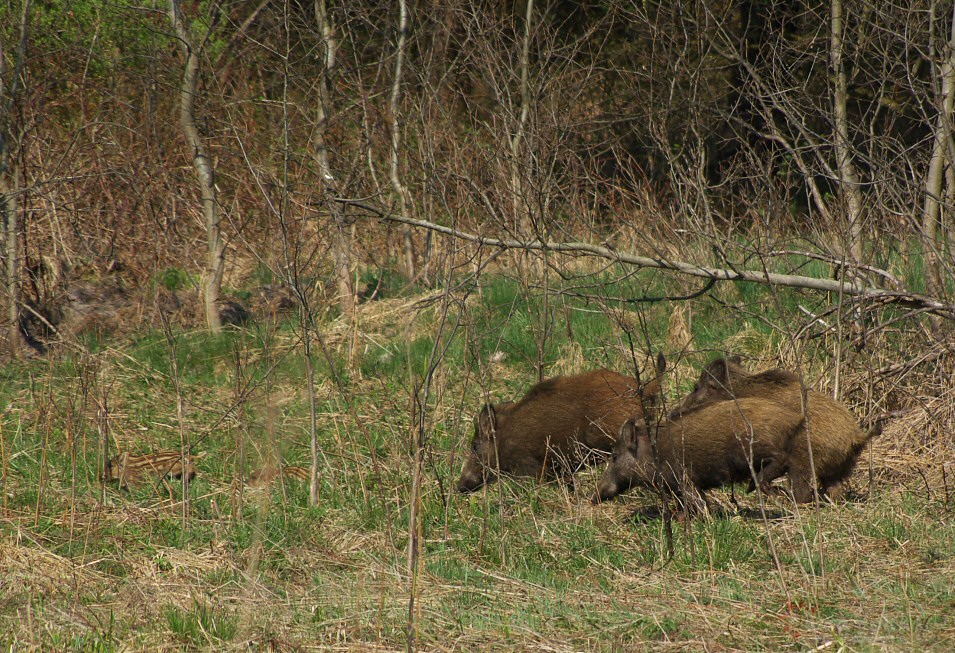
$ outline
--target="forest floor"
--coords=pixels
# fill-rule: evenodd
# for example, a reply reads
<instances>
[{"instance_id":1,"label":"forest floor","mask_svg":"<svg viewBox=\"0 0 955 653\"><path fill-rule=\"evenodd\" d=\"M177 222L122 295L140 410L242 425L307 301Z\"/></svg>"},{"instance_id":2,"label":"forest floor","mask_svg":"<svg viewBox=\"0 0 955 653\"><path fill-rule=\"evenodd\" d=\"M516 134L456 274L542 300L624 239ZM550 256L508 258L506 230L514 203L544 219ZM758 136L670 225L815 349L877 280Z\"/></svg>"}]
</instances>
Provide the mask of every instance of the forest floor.
<instances>
[{"instance_id":1,"label":"forest floor","mask_svg":"<svg viewBox=\"0 0 955 653\"><path fill-rule=\"evenodd\" d=\"M266 460L280 455L287 464L309 465L309 401L300 335L295 317L213 335L184 329L92 341L3 367L0 425L0 644L6 650L117 651L121 650L392 651L409 649L441 651L951 651L955 646L955 390L937 369L925 375L938 385L885 381L861 370L884 368L893 343L871 360L861 352L840 361L843 397L861 420L872 410L894 409L895 416L860 458L847 500L815 506L749 494L741 487L713 492L722 509L710 519L664 522L654 493L638 490L596 507L590 503L600 468L578 474L575 485L507 479L468 496L453 491L473 431L472 417L483 401L516 398L537 380L536 361L544 360L546 376L598 367L649 371L653 353L663 349L672 363L664 386L667 402L676 402L716 350L740 352L754 368L790 361L791 307L772 305L767 295L744 297L751 314L727 313L726 305L755 290L731 286L687 311L662 303L632 311L598 310L582 301L549 302L515 283L490 277L466 302L421 301L432 294L397 296L363 305L355 322L327 315L314 350L320 466L318 502L310 507L308 482L282 477L269 488L251 488L243 481ZM161 481L122 490L99 479L104 435L111 448L137 454L178 447L184 438L198 455L185 514L180 480ZM408 571L416 422L425 424L417 573ZM835 368L830 337L803 350L807 380L828 392Z\"/></svg>"}]
</instances>

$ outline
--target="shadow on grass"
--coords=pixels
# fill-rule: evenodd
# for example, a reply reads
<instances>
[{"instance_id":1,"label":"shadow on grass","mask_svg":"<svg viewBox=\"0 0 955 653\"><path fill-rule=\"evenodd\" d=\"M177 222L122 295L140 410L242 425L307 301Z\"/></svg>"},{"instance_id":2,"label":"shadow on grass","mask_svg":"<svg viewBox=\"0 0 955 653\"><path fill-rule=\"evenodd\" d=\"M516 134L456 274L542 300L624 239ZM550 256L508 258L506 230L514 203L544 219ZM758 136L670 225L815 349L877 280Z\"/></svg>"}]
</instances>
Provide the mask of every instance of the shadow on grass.
<instances>
[{"instance_id":1,"label":"shadow on grass","mask_svg":"<svg viewBox=\"0 0 955 653\"><path fill-rule=\"evenodd\" d=\"M711 511L711 516L715 519L723 519L735 516L750 520L763 520L763 512L758 508L741 507L735 510L720 506ZM644 523L661 519L663 514L661 507L657 505L651 505L636 509L628 518L635 523ZM767 508L765 512L766 519L773 521L789 519L794 515L790 512L779 509L771 509ZM681 522L685 520L685 512L675 510L672 514L675 521Z\"/></svg>"}]
</instances>

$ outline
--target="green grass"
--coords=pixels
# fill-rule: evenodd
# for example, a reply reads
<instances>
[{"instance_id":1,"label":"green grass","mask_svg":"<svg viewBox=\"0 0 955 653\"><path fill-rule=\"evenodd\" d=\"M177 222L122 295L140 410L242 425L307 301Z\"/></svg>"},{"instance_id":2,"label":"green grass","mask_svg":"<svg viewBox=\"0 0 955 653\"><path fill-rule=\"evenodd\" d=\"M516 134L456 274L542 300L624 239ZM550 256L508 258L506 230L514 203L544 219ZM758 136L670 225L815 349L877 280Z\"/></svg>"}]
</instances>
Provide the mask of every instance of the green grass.
<instances>
[{"instance_id":1,"label":"green grass","mask_svg":"<svg viewBox=\"0 0 955 653\"><path fill-rule=\"evenodd\" d=\"M367 319L368 336L353 359L330 313L321 325L346 395L330 379L329 362L316 352L319 444L323 453L318 506L308 506L308 484L292 479L259 491L238 482L276 449L289 464L308 462L308 400L294 319L273 333L237 330L219 335L174 331L175 354L185 405L184 434L196 447L198 476L190 486L190 517L182 522L180 481L103 492L98 477L104 390L108 398L110 447L138 452L179 447L180 428L169 344L164 334L144 334L82 354L64 350L45 360L11 364L0 370L2 494L0 498L0 575L0 646L97 652L136 649L212 650L278 641L297 646L405 649L409 599L415 587L417 640L422 649L489 650L549 648L560 650L808 650L832 640L831 650L948 650L955 626L955 527L942 489L929 496L914 469L911 483L876 485L873 500L826 507L819 513L769 501L773 519L762 522L753 496L735 492L746 512L672 524L672 558L664 522L649 515L657 495L637 490L608 505L590 506L596 471L579 476L576 492L560 484L508 478L468 497L452 492L485 386L495 400L520 396L537 378L539 363L547 374L599 366L631 371L631 338L641 366L657 351L666 351L672 305L619 305L607 299L684 292L680 285L647 270L615 282L621 271L612 268L575 281L549 280L550 297L535 285L487 274L466 304L451 304L441 331L441 304L400 316L408 322ZM677 361L684 374L665 389L673 400L697 364L742 332L751 351L765 358L790 336L801 305L818 312L825 299L781 290L777 299L758 285L734 284L692 302L693 357ZM414 397L437 341L443 346L424 411L428 451L422 478L419 575L413 586L407 568L413 473ZM404 300L400 283L388 277L386 298L366 310ZM824 347L807 349L812 364L824 369L832 363ZM236 393L238 357L244 393Z\"/></svg>"},{"instance_id":2,"label":"green grass","mask_svg":"<svg viewBox=\"0 0 955 653\"><path fill-rule=\"evenodd\" d=\"M174 267L164 269L158 273L155 279L155 283L169 291L175 291L187 289L197 283L191 277L187 271Z\"/></svg>"},{"instance_id":3,"label":"green grass","mask_svg":"<svg viewBox=\"0 0 955 653\"><path fill-rule=\"evenodd\" d=\"M200 603L195 599L191 609L185 609L174 606L168 606L166 610L166 620L174 635L185 645L198 646L215 646L230 641L235 637L237 630L236 620L235 616Z\"/></svg>"}]
</instances>

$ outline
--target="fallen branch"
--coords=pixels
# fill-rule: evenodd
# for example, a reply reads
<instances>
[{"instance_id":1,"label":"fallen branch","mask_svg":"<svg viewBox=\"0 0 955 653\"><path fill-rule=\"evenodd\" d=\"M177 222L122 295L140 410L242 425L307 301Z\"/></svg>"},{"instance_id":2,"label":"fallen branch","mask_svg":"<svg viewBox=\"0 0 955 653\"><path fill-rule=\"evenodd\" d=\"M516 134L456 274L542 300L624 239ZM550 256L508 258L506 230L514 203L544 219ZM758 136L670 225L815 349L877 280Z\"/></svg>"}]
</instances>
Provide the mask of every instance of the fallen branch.
<instances>
[{"instance_id":1,"label":"fallen branch","mask_svg":"<svg viewBox=\"0 0 955 653\"><path fill-rule=\"evenodd\" d=\"M776 250L770 252L765 256L770 257L788 256L793 255L823 261L837 267L847 267L871 273L876 274L882 277L897 290L904 288L902 282L889 272L873 266L852 262L842 260L834 256L799 250Z\"/></svg>"},{"instance_id":2,"label":"fallen branch","mask_svg":"<svg viewBox=\"0 0 955 653\"><path fill-rule=\"evenodd\" d=\"M369 211L383 220L405 224L425 229L482 246L530 251L541 251L589 255L640 268L650 268L673 271L686 275L716 281L741 281L843 294L847 297L875 300L917 308L951 319L955 318L955 305L930 297L910 292L885 290L862 282L858 279L824 279L754 270L713 268L680 261L642 256L618 251L610 247L580 242L546 242L539 240L522 241L511 239L492 238L466 232L453 228L396 214L363 201L342 199L343 204Z\"/></svg>"}]
</instances>

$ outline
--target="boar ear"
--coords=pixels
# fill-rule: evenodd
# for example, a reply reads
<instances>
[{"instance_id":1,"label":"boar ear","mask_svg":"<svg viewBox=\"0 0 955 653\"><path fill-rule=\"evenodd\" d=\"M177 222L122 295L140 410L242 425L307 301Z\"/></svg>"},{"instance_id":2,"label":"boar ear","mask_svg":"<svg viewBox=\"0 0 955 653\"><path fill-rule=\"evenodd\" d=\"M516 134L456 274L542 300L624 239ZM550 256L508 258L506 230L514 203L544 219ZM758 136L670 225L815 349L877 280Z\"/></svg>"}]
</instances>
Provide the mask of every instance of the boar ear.
<instances>
[{"instance_id":1,"label":"boar ear","mask_svg":"<svg viewBox=\"0 0 955 653\"><path fill-rule=\"evenodd\" d=\"M667 363L665 357L661 351L657 357L656 363L656 367L657 375L662 375L666 370Z\"/></svg>"},{"instance_id":2,"label":"boar ear","mask_svg":"<svg viewBox=\"0 0 955 653\"><path fill-rule=\"evenodd\" d=\"M494 404L485 404L479 414L476 421L476 429L478 437L489 440L493 438L497 423L497 418Z\"/></svg>"},{"instance_id":3,"label":"boar ear","mask_svg":"<svg viewBox=\"0 0 955 653\"><path fill-rule=\"evenodd\" d=\"M632 418L625 421L621 427L618 439L620 443L628 447L632 445L636 436L636 427Z\"/></svg>"},{"instance_id":4,"label":"boar ear","mask_svg":"<svg viewBox=\"0 0 955 653\"><path fill-rule=\"evenodd\" d=\"M729 382L729 370L726 359L720 358L711 362L705 370L703 376L706 383L718 387L726 387Z\"/></svg>"},{"instance_id":5,"label":"boar ear","mask_svg":"<svg viewBox=\"0 0 955 653\"><path fill-rule=\"evenodd\" d=\"M743 361L741 356L736 354L726 356L726 360L729 364L737 366L742 366Z\"/></svg>"}]
</instances>

